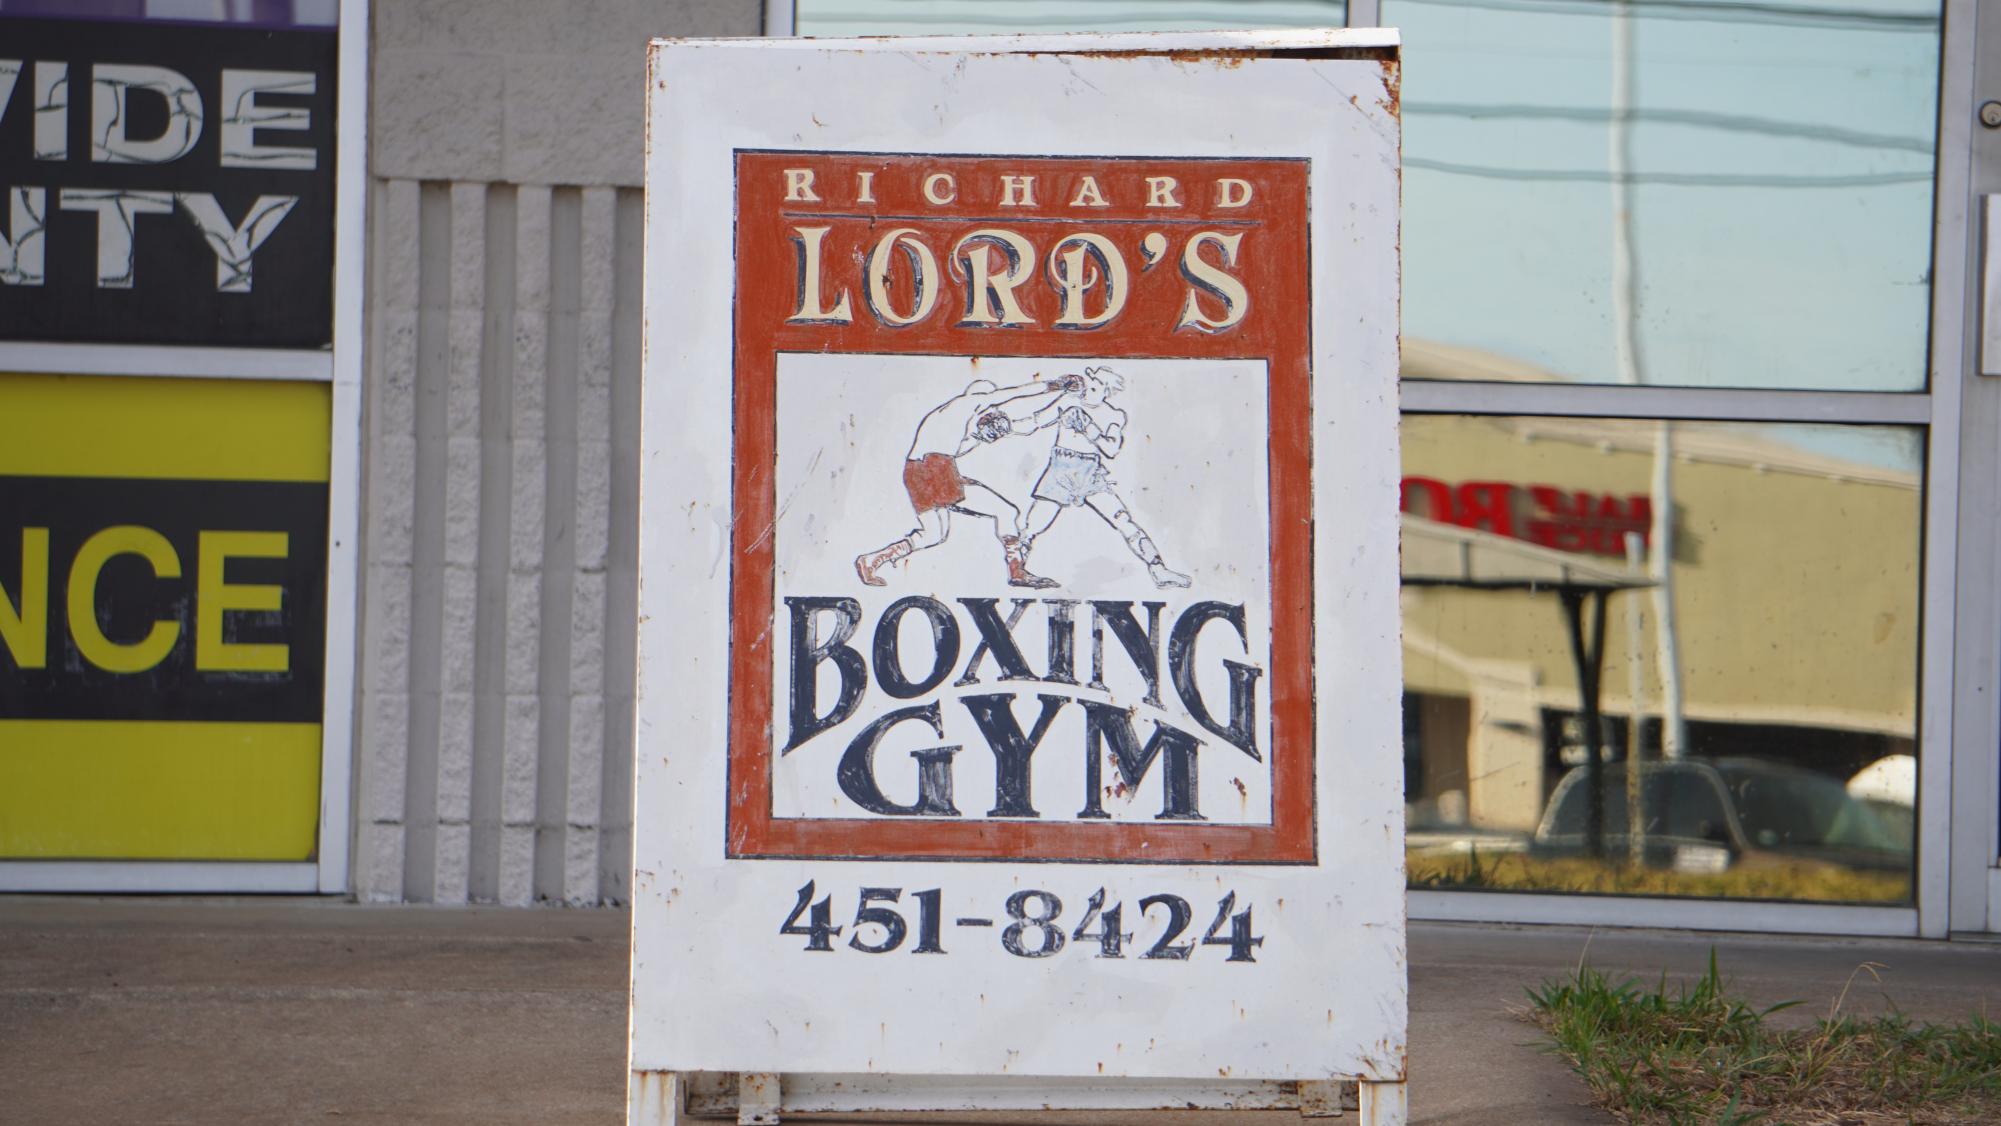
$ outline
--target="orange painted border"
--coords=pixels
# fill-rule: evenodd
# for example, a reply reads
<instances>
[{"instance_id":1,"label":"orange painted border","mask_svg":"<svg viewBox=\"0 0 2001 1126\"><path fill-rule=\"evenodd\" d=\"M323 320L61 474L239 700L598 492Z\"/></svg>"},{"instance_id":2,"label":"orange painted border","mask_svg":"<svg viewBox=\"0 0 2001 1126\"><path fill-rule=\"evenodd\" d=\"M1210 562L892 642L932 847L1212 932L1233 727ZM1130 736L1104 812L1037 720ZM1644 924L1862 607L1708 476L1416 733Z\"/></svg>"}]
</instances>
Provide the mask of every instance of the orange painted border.
<instances>
[{"instance_id":1,"label":"orange painted border","mask_svg":"<svg viewBox=\"0 0 2001 1126\"><path fill-rule=\"evenodd\" d=\"M950 156L738 151L736 169L735 361L727 853L733 857L1083 861L1131 863L1312 863L1315 859L1311 408L1311 302L1307 163L1303 160ZM1019 820L774 818L771 814L774 578L776 360L781 352L1258 359L1268 364L1271 591L1272 824L1090 823ZM1086 229L1109 237L1135 266L1132 296L1119 318L1088 333L1050 328L1056 294L1040 284L1017 291L1038 325L1003 330L959 327L951 313L949 287L930 319L904 329L885 326L869 315L859 290L865 249L891 227L915 227L935 248L988 224L1019 230L1045 249L1065 234ZM1171 331L1186 290L1170 260L1139 272L1143 235L1167 232L1173 258L1186 235L1202 229L1244 234L1235 273L1252 294L1244 320L1224 332ZM799 261L790 232L794 224L830 225L824 248L829 271L852 280L855 320L847 325L787 325L796 308ZM1035 175L1039 207L1000 207L1002 175ZM1172 176L1182 188L1176 210L1144 208L1150 176ZM1256 186L1250 206L1218 208L1216 178L1237 177ZM922 201L921 179L938 171L953 175L957 197L938 208ZM813 169L819 201L785 201L786 169ZM1089 175L1111 206L1069 208ZM872 203L852 202L860 172L872 173Z\"/></svg>"}]
</instances>

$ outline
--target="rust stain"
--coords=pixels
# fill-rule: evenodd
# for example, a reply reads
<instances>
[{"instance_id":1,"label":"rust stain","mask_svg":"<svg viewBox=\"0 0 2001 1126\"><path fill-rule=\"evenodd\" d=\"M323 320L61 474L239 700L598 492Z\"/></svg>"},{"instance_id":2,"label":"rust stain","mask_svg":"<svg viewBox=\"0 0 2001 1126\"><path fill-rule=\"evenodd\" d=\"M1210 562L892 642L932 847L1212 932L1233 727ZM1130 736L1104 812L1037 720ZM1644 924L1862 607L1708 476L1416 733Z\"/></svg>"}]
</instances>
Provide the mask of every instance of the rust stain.
<instances>
[{"instance_id":1,"label":"rust stain","mask_svg":"<svg viewBox=\"0 0 2001 1126\"><path fill-rule=\"evenodd\" d=\"M1385 98L1378 103L1388 111L1392 117L1400 120L1400 62L1395 58L1385 58L1379 61L1385 89Z\"/></svg>"},{"instance_id":2,"label":"rust stain","mask_svg":"<svg viewBox=\"0 0 2001 1126\"><path fill-rule=\"evenodd\" d=\"M979 57L1015 57L1056 54L1072 58L1131 60L1154 58L1165 58L1178 64L1207 64L1234 69L1253 59L1312 60L1358 60L1373 59L1393 63L1393 51L1383 46L1342 47L1334 46L1319 47L1170 49L1134 48L1120 50L1064 51L980 52Z\"/></svg>"},{"instance_id":3,"label":"rust stain","mask_svg":"<svg viewBox=\"0 0 2001 1126\"><path fill-rule=\"evenodd\" d=\"M1226 69L1240 68L1247 59L1253 57L1270 57L1271 52L1255 52L1248 50L1209 50L1203 51L1186 50L1167 52L1167 59L1178 64L1207 63Z\"/></svg>"}]
</instances>

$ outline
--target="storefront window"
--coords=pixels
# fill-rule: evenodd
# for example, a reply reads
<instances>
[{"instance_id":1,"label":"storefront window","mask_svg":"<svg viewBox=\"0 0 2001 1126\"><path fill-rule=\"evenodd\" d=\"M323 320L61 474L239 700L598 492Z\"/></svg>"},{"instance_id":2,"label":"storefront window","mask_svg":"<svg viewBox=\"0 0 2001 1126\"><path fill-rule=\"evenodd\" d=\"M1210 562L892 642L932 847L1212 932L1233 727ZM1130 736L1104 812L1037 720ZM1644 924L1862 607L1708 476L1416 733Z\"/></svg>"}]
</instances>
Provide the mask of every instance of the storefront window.
<instances>
[{"instance_id":1,"label":"storefront window","mask_svg":"<svg viewBox=\"0 0 2001 1126\"><path fill-rule=\"evenodd\" d=\"M1908 428L1678 423L1562 418L1407 416L1403 426L1405 717L1410 879L1413 886L1884 902L1908 901L1914 836L1921 440Z\"/></svg>"},{"instance_id":2,"label":"storefront window","mask_svg":"<svg viewBox=\"0 0 2001 1126\"><path fill-rule=\"evenodd\" d=\"M0 448L0 748L0 863L12 860L311 860L319 839L326 650L332 389L321 382L52 375L0 372L0 412L11 432Z\"/></svg>"},{"instance_id":3,"label":"storefront window","mask_svg":"<svg viewBox=\"0 0 2001 1126\"><path fill-rule=\"evenodd\" d=\"M1928 321L1932 183L1940 14L1933 0L1877 0L1768 4L1385 0L1382 24L1400 28L1405 46L1404 374L1406 378L1906 391L1923 389Z\"/></svg>"},{"instance_id":4,"label":"storefront window","mask_svg":"<svg viewBox=\"0 0 2001 1126\"><path fill-rule=\"evenodd\" d=\"M1913 902L1924 429L1896 426L1432 414L1404 417L1403 547L1409 873L1412 887L1903 904ZM1400 29L1404 46L1403 378L1411 380L1857 391L1926 391L1940 20L1936 0L1665 4L1615 0L1384 0L1379 23ZM796 30L811 35L1253 27L1342 22L1334 4L995 4L987 0L800 0ZM1444 412L1481 389L1432 384L1425 409Z\"/></svg>"}]
</instances>

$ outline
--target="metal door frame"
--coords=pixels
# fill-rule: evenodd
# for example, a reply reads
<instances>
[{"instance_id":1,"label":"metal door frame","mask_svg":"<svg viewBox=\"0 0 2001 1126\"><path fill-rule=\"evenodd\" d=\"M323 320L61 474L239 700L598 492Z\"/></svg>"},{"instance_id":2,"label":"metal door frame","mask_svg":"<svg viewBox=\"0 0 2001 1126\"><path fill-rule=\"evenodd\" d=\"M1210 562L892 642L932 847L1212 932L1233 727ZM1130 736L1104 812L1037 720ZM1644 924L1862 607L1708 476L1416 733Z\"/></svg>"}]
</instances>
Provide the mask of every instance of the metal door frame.
<instances>
[{"instance_id":1,"label":"metal door frame","mask_svg":"<svg viewBox=\"0 0 2001 1126\"><path fill-rule=\"evenodd\" d=\"M1948 33L1943 44L1934 330L1935 378L1952 379L1962 389L1959 428L1951 436L1958 455L1959 497L1956 522L1959 575L1955 613L1941 629L1954 633L1950 704L1955 720L1949 800L1949 862L1944 868L1945 927L1953 932L2001 932L2001 864L1997 864L1997 828L2001 828L2001 594L2001 450L2001 378L1982 375L1979 341L1983 328L2001 329L1995 309L2001 285L1981 285L1983 271L2001 263L1980 247L2001 234L1981 218L1983 196L2001 192L2001 130L1981 127L1976 120L1981 98L2001 98L2001 0L1953 0L1948 5Z\"/></svg>"}]
</instances>

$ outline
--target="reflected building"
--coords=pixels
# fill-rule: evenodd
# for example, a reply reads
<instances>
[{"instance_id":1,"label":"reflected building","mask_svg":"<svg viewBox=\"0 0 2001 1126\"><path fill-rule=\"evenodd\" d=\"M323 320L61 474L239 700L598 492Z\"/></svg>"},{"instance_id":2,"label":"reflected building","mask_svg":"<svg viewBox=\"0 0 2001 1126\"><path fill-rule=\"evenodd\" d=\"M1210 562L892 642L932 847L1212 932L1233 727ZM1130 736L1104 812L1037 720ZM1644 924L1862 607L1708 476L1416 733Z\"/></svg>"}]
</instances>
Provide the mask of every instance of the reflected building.
<instances>
[{"instance_id":1,"label":"reflected building","mask_svg":"<svg viewBox=\"0 0 2001 1126\"><path fill-rule=\"evenodd\" d=\"M1673 546L1665 585L1652 579L1652 485L1664 427L1632 420L1542 416L1411 415L1403 424L1404 618L1406 765L1412 855L1484 848L1492 855L1531 850L1553 793L1572 770L1587 765L1594 741L1607 762L1676 758L1695 761L1754 760L1809 772L1844 786L1886 760L1910 760L1916 746L1921 485L1918 436L1906 430L1757 423L1676 423L1669 429ZM1564 591L1581 592L1587 634L1596 605L1606 614L1594 699L1566 618ZM1910 811L1915 784L1866 784L1869 798ZM1663 593L1675 602L1675 637L1663 638L1657 604ZM1588 739L1584 716L1599 711L1597 740ZM1670 678L1679 679L1679 715L1671 705ZM1764 842L1782 852L1798 843L1789 839ZM1901 852L1912 848L1905 816Z\"/></svg>"}]
</instances>

